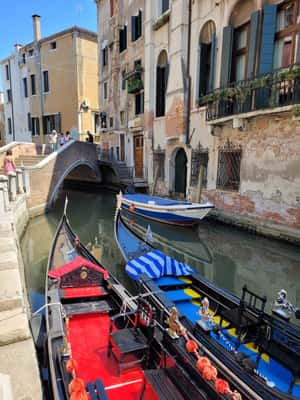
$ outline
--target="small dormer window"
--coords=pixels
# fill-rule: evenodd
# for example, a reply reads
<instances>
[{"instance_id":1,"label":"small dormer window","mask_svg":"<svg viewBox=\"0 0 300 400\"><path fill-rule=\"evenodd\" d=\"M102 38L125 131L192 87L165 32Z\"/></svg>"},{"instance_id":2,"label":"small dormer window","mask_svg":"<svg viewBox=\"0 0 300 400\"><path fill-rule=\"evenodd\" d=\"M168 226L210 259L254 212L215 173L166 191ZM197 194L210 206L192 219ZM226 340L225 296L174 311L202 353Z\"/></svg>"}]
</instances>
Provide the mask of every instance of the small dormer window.
<instances>
[{"instance_id":1,"label":"small dormer window","mask_svg":"<svg viewBox=\"0 0 300 400\"><path fill-rule=\"evenodd\" d=\"M28 51L29 57L32 57L34 55L34 51L35 50L31 49Z\"/></svg>"},{"instance_id":2,"label":"small dormer window","mask_svg":"<svg viewBox=\"0 0 300 400\"><path fill-rule=\"evenodd\" d=\"M56 41L54 41L50 43L50 50L56 50L57 46Z\"/></svg>"}]
</instances>

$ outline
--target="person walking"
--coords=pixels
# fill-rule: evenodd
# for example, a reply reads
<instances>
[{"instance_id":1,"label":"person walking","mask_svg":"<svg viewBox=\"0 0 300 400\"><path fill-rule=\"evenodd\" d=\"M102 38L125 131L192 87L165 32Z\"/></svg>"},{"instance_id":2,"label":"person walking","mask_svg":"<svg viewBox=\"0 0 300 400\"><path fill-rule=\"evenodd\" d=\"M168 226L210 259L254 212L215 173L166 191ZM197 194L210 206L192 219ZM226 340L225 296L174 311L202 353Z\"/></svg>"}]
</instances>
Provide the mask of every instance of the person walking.
<instances>
[{"instance_id":1,"label":"person walking","mask_svg":"<svg viewBox=\"0 0 300 400\"><path fill-rule=\"evenodd\" d=\"M4 159L3 164L4 174L7 175L11 172L16 172L16 166L13 155L11 150L7 150L6 155Z\"/></svg>"},{"instance_id":2,"label":"person walking","mask_svg":"<svg viewBox=\"0 0 300 400\"><path fill-rule=\"evenodd\" d=\"M90 131L87 131L88 139L87 141L90 143L94 143L94 139L93 136Z\"/></svg>"}]
</instances>

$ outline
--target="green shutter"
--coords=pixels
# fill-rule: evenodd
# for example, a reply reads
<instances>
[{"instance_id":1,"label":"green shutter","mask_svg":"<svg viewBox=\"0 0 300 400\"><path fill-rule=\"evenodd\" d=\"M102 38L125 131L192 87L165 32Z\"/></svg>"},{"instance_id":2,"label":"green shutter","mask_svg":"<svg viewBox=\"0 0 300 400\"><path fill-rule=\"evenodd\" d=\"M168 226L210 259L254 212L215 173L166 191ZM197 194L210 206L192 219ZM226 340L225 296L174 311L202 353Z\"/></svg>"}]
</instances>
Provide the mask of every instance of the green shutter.
<instances>
[{"instance_id":1,"label":"green shutter","mask_svg":"<svg viewBox=\"0 0 300 400\"><path fill-rule=\"evenodd\" d=\"M137 18L136 16L132 16L131 19L131 38L133 43L135 41L137 36L136 27L136 18Z\"/></svg>"},{"instance_id":2,"label":"green shutter","mask_svg":"<svg viewBox=\"0 0 300 400\"><path fill-rule=\"evenodd\" d=\"M208 87L208 91L210 92L214 90L215 72L216 56L217 42L217 38L215 34L214 34L212 39L211 50L210 67L209 76Z\"/></svg>"},{"instance_id":3,"label":"green shutter","mask_svg":"<svg viewBox=\"0 0 300 400\"><path fill-rule=\"evenodd\" d=\"M263 10L264 14L263 19L262 34L260 54L259 74L261 75L272 71L273 67L273 61L274 43L276 27L277 5L266 5Z\"/></svg>"},{"instance_id":4,"label":"green shutter","mask_svg":"<svg viewBox=\"0 0 300 400\"><path fill-rule=\"evenodd\" d=\"M221 86L227 86L230 81L231 71L232 56L233 44L233 34L234 30L232 26L228 26L224 27L223 32L223 43L222 47L221 68L221 78L220 82Z\"/></svg>"},{"instance_id":5,"label":"green shutter","mask_svg":"<svg viewBox=\"0 0 300 400\"><path fill-rule=\"evenodd\" d=\"M246 77L249 78L253 78L255 74L256 59L257 51L258 40L258 36L260 17L260 10L253 12L251 16L250 26L250 30L249 49L248 55L247 72Z\"/></svg>"}]
</instances>

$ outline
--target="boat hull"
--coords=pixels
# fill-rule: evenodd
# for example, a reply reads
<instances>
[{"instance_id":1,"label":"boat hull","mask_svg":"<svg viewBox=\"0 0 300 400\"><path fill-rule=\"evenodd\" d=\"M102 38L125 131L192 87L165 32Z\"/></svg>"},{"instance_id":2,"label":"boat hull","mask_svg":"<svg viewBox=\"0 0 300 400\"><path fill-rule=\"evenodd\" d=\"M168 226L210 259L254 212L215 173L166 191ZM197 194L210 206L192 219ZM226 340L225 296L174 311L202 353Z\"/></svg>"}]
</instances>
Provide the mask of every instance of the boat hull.
<instances>
[{"instance_id":1,"label":"boat hull","mask_svg":"<svg viewBox=\"0 0 300 400\"><path fill-rule=\"evenodd\" d=\"M175 225L187 226L191 226L197 223L205 217L209 213L213 206L185 209L179 210L164 208L158 209L153 206L147 205L141 205L136 203L132 203L124 199L122 202L122 207L130 212L141 216L153 220L164 223Z\"/></svg>"}]
</instances>

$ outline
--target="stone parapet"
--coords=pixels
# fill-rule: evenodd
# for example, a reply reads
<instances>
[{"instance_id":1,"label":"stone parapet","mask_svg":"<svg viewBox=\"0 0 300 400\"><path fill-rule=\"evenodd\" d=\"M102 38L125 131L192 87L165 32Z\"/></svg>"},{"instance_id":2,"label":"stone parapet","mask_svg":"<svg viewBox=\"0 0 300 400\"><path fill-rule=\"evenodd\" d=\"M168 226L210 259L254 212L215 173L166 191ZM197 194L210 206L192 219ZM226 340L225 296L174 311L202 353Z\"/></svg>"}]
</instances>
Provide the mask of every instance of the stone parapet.
<instances>
[{"instance_id":1,"label":"stone parapet","mask_svg":"<svg viewBox=\"0 0 300 400\"><path fill-rule=\"evenodd\" d=\"M26 201L26 195L15 193L16 197L8 203L9 209L7 207L8 196L3 196L3 187L0 187L0 252L1 256L0 265L0 393L4 395L3 400L26 400L42 400L42 393L37 358L29 326L29 314L22 259L19 249L19 239L27 224L29 217ZM7 186L8 181L5 177L0 181L0 185L4 184Z\"/></svg>"}]
</instances>

